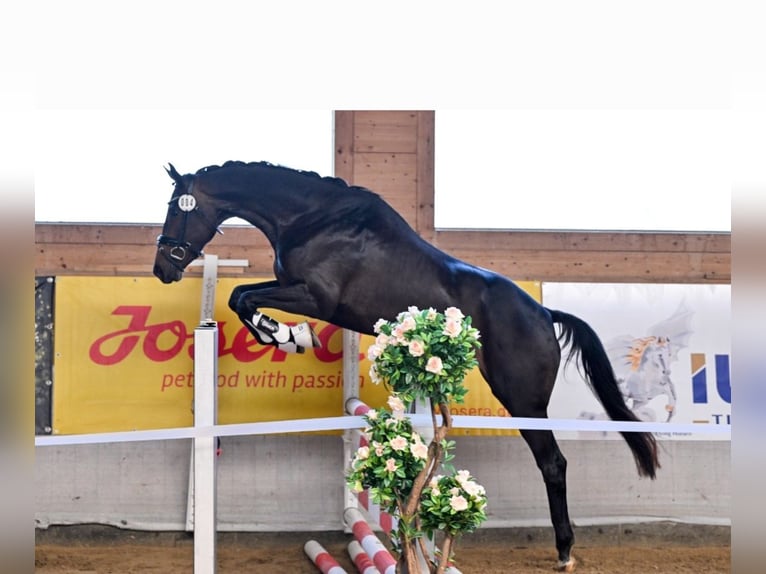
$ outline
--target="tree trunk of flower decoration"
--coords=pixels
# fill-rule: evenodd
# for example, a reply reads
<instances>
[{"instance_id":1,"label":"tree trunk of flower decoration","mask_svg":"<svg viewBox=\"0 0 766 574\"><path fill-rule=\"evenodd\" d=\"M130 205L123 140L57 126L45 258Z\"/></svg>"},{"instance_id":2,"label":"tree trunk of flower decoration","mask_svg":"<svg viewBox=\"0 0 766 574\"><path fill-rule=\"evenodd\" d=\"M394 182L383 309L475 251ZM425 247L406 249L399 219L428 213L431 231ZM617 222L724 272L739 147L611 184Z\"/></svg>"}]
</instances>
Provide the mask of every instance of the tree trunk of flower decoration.
<instances>
[{"instance_id":1,"label":"tree trunk of flower decoration","mask_svg":"<svg viewBox=\"0 0 766 574\"><path fill-rule=\"evenodd\" d=\"M444 571L449 555L451 544L451 537L445 537L446 551L446 559L444 552L445 548L441 548L444 565L440 569L428 563L428 556L424 546L418 546L418 539L411 534L412 527L417 521L420 508L420 501L422 493L425 487L432 478L442 462L443 453L442 442L446 437L452 425L452 420L448 405L442 402L438 406L442 419L442 424L438 426L433 407L431 410L434 435L428 449L428 456L426 464L414 481L412 489L404 507L400 509L400 522L402 527L399 533L402 547L402 553L399 561L398 570L401 574L432 574ZM421 554L425 559L421 560ZM419 527L415 530L420 531Z\"/></svg>"}]
</instances>

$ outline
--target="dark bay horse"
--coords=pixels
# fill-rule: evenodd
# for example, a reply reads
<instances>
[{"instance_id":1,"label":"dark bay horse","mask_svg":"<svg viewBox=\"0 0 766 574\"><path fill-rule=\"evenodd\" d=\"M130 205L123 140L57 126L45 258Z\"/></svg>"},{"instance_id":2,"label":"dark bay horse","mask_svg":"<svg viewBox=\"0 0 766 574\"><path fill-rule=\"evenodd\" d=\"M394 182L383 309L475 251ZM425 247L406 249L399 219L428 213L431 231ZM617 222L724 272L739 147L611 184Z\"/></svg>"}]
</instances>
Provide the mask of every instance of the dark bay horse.
<instances>
[{"instance_id":1,"label":"dark bay horse","mask_svg":"<svg viewBox=\"0 0 766 574\"><path fill-rule=\"evenodd\" d=\"M187 265L199 256L222 222L235 216L244 219L263 232L274 250L274 281L235 287L228 303L259 342L299 351L316 343L306 329L282 327L259 310L265 307L312 317L360 333L371 334L378 318L390 320L411 306L441 310L453 305L472 317L473 325L480 330L483 345L477 355L481 372L496 397L513 416L547 418L547 408L561 359L561 349L569 347L568 358L578 360L592 389L613 421L638 421L625 403L602 343L588 324L571 314L543 307L508 278L453 258L422 239L382 198L366 189L347 185L344 181L266 163L230 162L181 176L171 164L167 171L175 183L154 264L154 273L164 284L180 280ZM565 460L550 430L522 430L523 437L531 449L546 485L560 568L569 571L575 567L570 552L574 539L567 508ZM656 442L650 433L624 432L623 436L632 452L640 475L654 478L659 467ZM553 324L561 329L558 338Z\"/></svg>"}]
</instances>

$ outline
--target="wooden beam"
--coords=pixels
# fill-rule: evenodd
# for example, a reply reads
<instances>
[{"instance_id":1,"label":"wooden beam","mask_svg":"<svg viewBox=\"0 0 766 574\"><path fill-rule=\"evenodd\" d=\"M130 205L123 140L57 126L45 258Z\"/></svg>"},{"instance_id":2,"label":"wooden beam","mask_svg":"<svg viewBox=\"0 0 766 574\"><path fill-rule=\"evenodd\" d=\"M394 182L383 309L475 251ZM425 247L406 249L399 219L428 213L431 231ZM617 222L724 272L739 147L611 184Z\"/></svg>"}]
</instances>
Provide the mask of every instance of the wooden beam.
<instances>
[{"instance_id":1,"label":"wooden beam","mask_svg":"<svg viewBox=\"0 0 766 574\"><path fill-rule=\"evenodd\" d=\"M526 231L502 230L447 230L434 228L434 156L435 128L433 111L335 111L335 175L352 184L369 187L393 205L422 237L453 256L518 280L592 282L679 283L729 283L731 279L731 233L669 233ZM139 224L44 224L35 225L35 271L37 275L150 275L156 251L155 242L162 226ZM247 226L224 226L224 235L215 237L206 250L225 259L248 259L248 269L220 268L220 276L273 276L274 254L264 235L257 229Z\"/></svg>"},{"instance_id":2,"label":"wooden beam","mask_svg":"<svg viewBox=\"0 0 766 574\"><path fill-rule=\"evenodd\" d=\"M435 189L434 176L434 141L435 115L433 111L418 112L418 143L416 164L417 168L416 193L416 230L427 240L433 240L434 222Z\"/></svg>"}]
</instances>

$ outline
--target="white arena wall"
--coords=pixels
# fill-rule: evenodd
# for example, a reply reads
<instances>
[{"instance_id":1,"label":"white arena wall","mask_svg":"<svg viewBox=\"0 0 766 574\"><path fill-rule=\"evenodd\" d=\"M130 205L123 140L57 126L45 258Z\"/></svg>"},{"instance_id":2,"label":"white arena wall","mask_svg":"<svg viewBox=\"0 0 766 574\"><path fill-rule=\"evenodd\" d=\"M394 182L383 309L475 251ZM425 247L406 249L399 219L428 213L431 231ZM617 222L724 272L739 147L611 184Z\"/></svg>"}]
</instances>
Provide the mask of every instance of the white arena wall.
<instances>
[{"instance_id":1,"label":"white arena wall","mask_svg":"<svg viewBox=\"0 0 766 574\"><path fill-rule=\"evenodd\" d=\"M157 441L54 446L36 448L35 493L35 520L38 528L56 525L96 523L137 530L174 531L185 529L191 439ZM698 524L731 525L730 440L660 441L660 470L655 481L638 477L628 446L621 440L563 440L558 441L567 460L570 514L575 526L647 522L666 520ZM339 435L276 435L224 437L217 465L217 518L219 531L314 531L343 529L344 487L343 441ZM488 519L482 528L550 525L544 484L529 450L521 437L483 436L456 436L455 467L470 469L489 494Z\"/></svg>"}]
</instances>

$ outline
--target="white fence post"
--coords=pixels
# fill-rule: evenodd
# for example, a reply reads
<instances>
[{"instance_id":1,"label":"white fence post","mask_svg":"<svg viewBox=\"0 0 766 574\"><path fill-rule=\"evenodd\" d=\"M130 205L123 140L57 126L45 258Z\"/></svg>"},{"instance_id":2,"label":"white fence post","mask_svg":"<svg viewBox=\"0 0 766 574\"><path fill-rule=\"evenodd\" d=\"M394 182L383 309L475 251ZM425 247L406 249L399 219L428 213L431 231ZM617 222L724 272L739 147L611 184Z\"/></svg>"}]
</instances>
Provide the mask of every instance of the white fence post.
<instances>
[{"instance_id":1,"label":"white fence post","mask_svg":"<svg viewBox=\"0 0 766 574\"><path fill-rule=\"evenodd\" d=\"M193 496L194 530L194 574L215 574L216 557L216 437L212 436L194 437L194 492ZM217 422L217 383L218 327L214 321L200 323L194 334L194 425L196 429L207 427L212 428Z\"/></svg>"},{"instance_id":2,"label":"white fence post","mask_svg":"<svg viewBox=\"0 0 766 574\"><path fill-rule=\"evenodd\" d=\"M359 397L359 362L360 334L344 328L343 333L343 401L342 412L346 415L346 405L349 399ZM354 430L344 430L343 435L343 468L344 476L346 467L349 463L356 448L354 443L355 435ZM355 508L359 505L356 497L344 480L344 508Z\"/></svg>"},{"instance_id":3,"label":"white fence post","mask_svg":"<svg viewBox=\"0 0 766 574\"><path fill-rule=\"evenodd\" d=\"M203 273L200 312L200 324L213 321L215 308L215 298L218 267L220 263L217 255L211 254L205 254L203 260L195 260L190 265L203 267ZM195 442L191 441L187 496L186 519L185 531L190 532L194 531L194 479L195 475L194 462ZM192 407L194 413L194 403Z\"/></svg>"}]
</instances>

